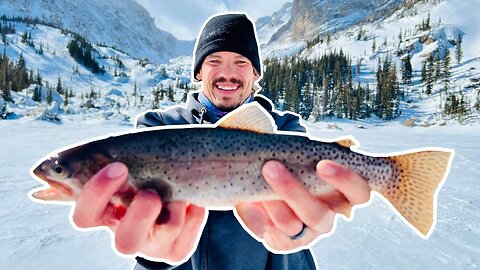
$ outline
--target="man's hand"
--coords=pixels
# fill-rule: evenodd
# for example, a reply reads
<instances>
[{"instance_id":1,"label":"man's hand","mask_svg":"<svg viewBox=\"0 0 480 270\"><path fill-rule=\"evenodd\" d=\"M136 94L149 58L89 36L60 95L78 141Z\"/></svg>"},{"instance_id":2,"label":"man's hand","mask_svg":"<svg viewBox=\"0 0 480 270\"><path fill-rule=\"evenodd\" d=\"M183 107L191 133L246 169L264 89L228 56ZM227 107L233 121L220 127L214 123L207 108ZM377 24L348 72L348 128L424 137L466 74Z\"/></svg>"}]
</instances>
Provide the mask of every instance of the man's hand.
<instances>
[{"instance_id":1,"label":"man's hand","mask_svg":"<svg viewBox=\"0 0 480 270\"><path fill-rule=\"evenodd\" d=\"M124 216L119 220L115 209L110 202L113 195L118 191L125 187L128 174L128 168L121 163L112 163L99 172L86 183L78 199L72 218L74 223L81 228L90 228L100 226L108 226L113 232L115 236L115 245L118 251L124 254L134 254L138 252L146 256L165 259L171 262L177 262L182 260L192 251L201 226L205 217L205 209L185 202L172 202L165 205L154 190L140 190L133 199ZM167 218L159 218L161 211L167 211Z\"/></svg>"},{"instance_id":2,"label":"man's hand","mask_svg":"<svg viewBox=\"0 0 480 270\"><path fill-rule=\"evenodd\" d=\"M328 233L332 230L334 219L336 213L349 214L351 206L369 201L371 189L365 180L348 168L330 161L325 161L318 162L316 170L319 177L333 186L336 190L320 196L313 196L279 161L269 161L262 167L262 173L266 181L278 194L282 200L253 203L244 203L237 205L236 209L238 214L246 226L258 237L264 239L266 245L275 250L282 251L287 251L307 246L320 235ZM302 230L303 226L307 227L304 235L292 240L292 236L298 235Z\"/></svg>"}]
</instances>

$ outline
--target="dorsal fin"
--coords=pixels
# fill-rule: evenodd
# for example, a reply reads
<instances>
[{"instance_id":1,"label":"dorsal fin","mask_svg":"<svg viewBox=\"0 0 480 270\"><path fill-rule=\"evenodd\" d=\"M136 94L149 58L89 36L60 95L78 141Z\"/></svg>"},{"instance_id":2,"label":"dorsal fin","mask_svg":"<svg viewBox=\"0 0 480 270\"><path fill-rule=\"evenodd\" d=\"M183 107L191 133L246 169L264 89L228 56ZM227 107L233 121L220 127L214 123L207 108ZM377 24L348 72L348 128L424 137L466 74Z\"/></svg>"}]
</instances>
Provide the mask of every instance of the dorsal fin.
<instances>
[{"instance_id":1,"label":"dorsal fin","mask_svg":"<svg viewBox=\"0 0 480 270\"><path fill-rule=\"evenodd\" d=\"M354 147L358 147L359 145L358 141L354 138L350 136L351 137L344 137L337 140L334 142L336 143L343 147L349 148Z\"/></svg>"},{"instance_id":2,"label":"dorsal fin","mask_svg":"<svg viewBox=\"0 0 480 270\"><path fill-rule=\"evenodd\" d=\"M240 106L239 108L231 112L219 121L218 126L219 127L230 129L237 129L255 132L260 133L275 134L276 126L272 117L258 102L253 102L248 104Z\"/></svg>"}]
</instances>

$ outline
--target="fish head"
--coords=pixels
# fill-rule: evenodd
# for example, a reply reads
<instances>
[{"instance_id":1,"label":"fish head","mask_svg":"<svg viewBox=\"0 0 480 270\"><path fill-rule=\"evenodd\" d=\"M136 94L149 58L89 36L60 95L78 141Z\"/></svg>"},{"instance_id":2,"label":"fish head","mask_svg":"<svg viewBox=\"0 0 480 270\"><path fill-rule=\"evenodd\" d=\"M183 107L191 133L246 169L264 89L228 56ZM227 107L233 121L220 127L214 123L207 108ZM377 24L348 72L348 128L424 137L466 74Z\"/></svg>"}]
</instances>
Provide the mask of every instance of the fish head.
<instances>
[{"instance_id":1,"label":"fish head","mask_svg":"<svg viewBox=\"0 0 480 270\"><path fill-rule=\"evenodd\" d=\"M71 149L48 157L39 162L32 170L33 176L45 182L49 187L37 190L32 193L32 197L45 201L75 201L80 193L85 183L90 179L102 168L110 162L103 154L92 151L82 151L86 148L81 146L81 149Z\"/></svg>"}]
</instances>

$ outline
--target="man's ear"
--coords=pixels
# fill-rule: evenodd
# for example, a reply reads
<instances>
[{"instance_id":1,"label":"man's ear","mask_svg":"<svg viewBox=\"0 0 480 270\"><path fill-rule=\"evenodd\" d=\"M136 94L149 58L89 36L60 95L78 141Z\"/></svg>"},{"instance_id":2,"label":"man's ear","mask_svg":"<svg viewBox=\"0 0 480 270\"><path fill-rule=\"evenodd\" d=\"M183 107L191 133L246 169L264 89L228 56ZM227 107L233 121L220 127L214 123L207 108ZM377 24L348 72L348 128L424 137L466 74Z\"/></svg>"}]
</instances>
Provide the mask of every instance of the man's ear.
<instances>
[{"instance_id":1,"label":"man's ear","mask_svg":"<svg viewBox=\"0 0 480 270\"><path fill-rule=\"evenodd\" d=\"M197 74L196 73L194 79L198 80L196 81L200 81L202 80L198 78L201 78L202 75L201 74L202 71L201 68Z\"/></svg>"},{"instance_id":2,"label":"man's ear","mask_svg":"<svg viewBox=\"0 0 480 270\"><path fill-rule=\"evenodd\" d=\"M254 81L257 81L259 78L259 73L255 70L257 69L253 68Z\"/></svg>"}]
</instances>

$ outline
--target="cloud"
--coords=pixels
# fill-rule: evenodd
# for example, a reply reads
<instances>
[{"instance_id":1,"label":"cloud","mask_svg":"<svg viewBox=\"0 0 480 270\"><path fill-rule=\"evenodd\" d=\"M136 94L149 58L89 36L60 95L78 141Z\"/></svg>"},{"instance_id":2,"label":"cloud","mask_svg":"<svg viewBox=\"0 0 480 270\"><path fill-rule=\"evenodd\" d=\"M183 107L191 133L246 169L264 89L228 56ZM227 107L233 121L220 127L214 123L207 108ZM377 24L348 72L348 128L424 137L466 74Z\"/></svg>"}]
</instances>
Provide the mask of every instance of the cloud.
<instances>
[{"instance_id":1,"label":"cloud","mask_svg":"<svg viewBox=\"0 0 480 270\"><path fill-rule=\"evenodd\" d=\"M182 0L168 1L144 0L135 0L149 11L151 17L154 17L157 27L173 34L176 38L186 40L191 40L195 39L203 24L207 18L216 13L228 11L234 11L245 12L254 20L266 15L270 15L279 9L285 3L289 0L273 0L255 1L239 0L241 1L229 0L218 1L210 0Z\"/></svg>"}]
</instances>

